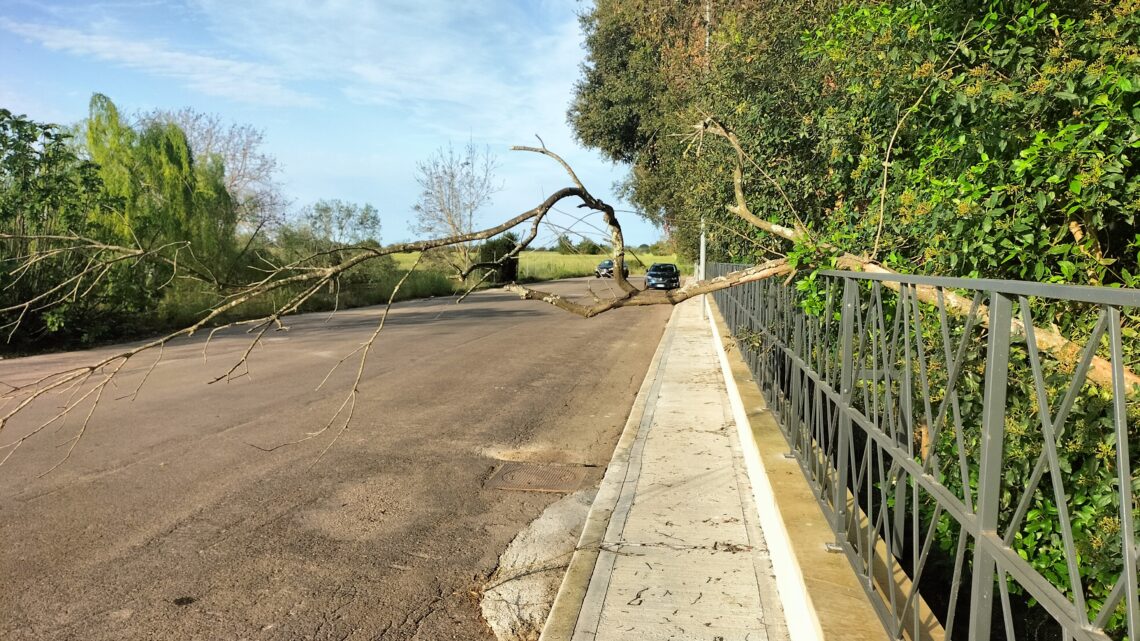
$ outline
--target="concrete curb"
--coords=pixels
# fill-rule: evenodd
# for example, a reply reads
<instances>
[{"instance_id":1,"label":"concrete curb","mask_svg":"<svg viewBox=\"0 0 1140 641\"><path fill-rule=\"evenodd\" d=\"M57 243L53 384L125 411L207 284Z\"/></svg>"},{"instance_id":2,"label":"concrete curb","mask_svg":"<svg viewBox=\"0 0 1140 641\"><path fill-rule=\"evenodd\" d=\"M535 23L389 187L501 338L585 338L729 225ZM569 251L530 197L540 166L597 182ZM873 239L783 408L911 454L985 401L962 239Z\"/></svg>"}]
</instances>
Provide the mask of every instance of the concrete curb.
<instances>
[{"instance_id":1,"label":"concrete curb","mask_svg":"<svg viewBox=\"0 0 1140 641\"><path fill-rule=\"evenodd\" d=\"M619 504L623 487L628 484L636 484L641 469L640 452L653 417L654 403L660 391L660 372L665 366L674 335L678 308L674 307L663 336L651 361L626 423L588 515L576 548L540 636L540 641L570 641L585 604L586 595L601 552L600 547L611 524L623 525L630 505Z\"/></svg>"},{"instance_id":2,"label":"concrete curb","mask_svg":"<svg viewBox=\"0 0 1140 641\"><path fill-rule=\"evenodd\" d=\"M835 536L797 462L784 456L789 446L738 352L729 355L726 342L734 346L718 310L706 302L728 392L760 518L761 529L768 543L778 590L792 641L840 640L847 641L880 641L886 633L873 606L845 555L828 552L827 545L834 542ZM805 577L803 567L811 570Z\"/></svg>"},{"instance_id":3,"label":"concrete curb","mask_svg":"<svg viewBox=\"0 0 1140 641\"><path fill-rule=\"evenodd\" d=\"M738 431L743 456L759 518L761 529L767 543L788 631L791 641L819 641L824 638L818 615L806 588L804 576L790 541L790 536L779 508L755 439L749 419L718 328L718 318L707 298L704 303L725 382L732 411Z\"/></svg>"}]
</instances>

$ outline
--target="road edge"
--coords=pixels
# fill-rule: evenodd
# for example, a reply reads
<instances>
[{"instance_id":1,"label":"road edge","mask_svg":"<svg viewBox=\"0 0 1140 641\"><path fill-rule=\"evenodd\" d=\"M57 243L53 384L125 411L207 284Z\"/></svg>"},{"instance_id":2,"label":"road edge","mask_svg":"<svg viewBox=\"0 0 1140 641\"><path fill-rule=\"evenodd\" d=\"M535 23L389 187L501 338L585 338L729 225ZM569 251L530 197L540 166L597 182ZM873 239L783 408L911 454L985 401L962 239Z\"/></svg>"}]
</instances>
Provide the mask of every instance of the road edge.
<instances>
[{"instance_id":1,"label":"road edge","mask_svg":"<svg viewBox=\"0 0 1140 641\"><path fill-rule=\"evenodd\" d=\"M640 472L640 462L634 455L635 444L644 440L652 417L652 401L659 393L659 374L667 359L667 353L673 341L678 308L674 306L658 346L650 363L620 437L590 509L577 546L565 574L538 641L570 641L585 604L586 595L601 551L600 547L613 518L620 508L618 504L623 486L630 482L635 483Z\"/></svg>"}]
</instances>

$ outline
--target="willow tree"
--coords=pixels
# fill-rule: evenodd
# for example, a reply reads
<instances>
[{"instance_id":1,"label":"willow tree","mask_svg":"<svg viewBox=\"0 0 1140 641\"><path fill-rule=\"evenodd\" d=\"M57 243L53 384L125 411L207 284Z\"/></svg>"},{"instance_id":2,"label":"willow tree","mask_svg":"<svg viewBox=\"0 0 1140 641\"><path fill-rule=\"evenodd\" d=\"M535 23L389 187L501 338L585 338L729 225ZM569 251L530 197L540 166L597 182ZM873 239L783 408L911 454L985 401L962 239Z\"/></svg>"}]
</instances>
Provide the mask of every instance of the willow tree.
<instances>
[{"instance_id":1,"label":"willow tree","mask_svg":"<svg viewBox=\"0 0 1140 641\"><path fill-rule=\"evenodd\" d=\"M208 272L210 265L217 265L231 254L237 215L235 204L225 185L225 168L220 158L208 155L203 162L197 162L184 131L174 122L148 119L135 128L125 122L113 102L105 96L97 94L91 100L89 116L85 124L88 152L97 164L108 193L118 206L103 214L98 221L121 242L147 249L168 244L181 244L188 248L187 259L198 268Z\"/></svg>"},{"instance_id":2,"label":"willow tree","mask_svg":"<svg viewBox=\"0 0 1140 641\"><path fill-rule=\"evenodd\" d=\"M183 108L178 110L156 109L142 114L139 120L140 127L155 124L172 124L181 129L187 138L196 163L200 165L210 163L224 168L222 181L238 212L239 226L248 232L281 223L288 203L276 180L278 168L277 160L263 149L265 142L265 132L253 125L226 122L219 115L200 112L191 108Z\"/></svg>"}]
</instances>

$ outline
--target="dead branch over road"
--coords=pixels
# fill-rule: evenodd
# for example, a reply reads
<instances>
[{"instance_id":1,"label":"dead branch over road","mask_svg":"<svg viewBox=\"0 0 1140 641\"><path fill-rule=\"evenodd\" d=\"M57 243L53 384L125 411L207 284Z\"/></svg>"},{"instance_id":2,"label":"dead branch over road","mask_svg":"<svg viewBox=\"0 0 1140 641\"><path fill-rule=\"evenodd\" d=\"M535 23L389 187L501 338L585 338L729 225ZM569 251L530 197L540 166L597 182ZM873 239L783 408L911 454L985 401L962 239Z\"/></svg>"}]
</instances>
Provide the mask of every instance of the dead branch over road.
<instances>
[{"instance_id":1,"label":"dead branch over road","mask_svg":"<svg viewBox=\"0 0 1140 641\"><path fill-rule=\"evenodd\" d=\"M534 241L543 220L556 204L568 199L578 199L579 207L599 212L608 228L614 249L615 279L622 293L586 306L557 295L515 284L507 288L524 299L544 301L566 311L588 317L622 307L678 303L697 295L790 272L785 261L779 260L670 292L641 291L624 277L625 252L622 228L613 207L591 194L564 158L543 146L516 146L514 150L540 154L555 160L566 172L573 185L555 191L535 207L480 231L377 247L351 246L336 249L341 261L328 266L314 264L326 251L284 264L266 263L261 277L251 282L229 287L227 296L192 324L130 348L105 356L86 366L52 373L32 381L8 385L0 395L0 433L35 403L54 393L64 396L59 411L15 439L0 444L0 466L22 445L85 407L85 417L68 442L69 448L51 471L67 460L85 432L106 388L116 379L126 364L144 352L159 351L148 372L161 361L163 348L172 341L209 329L205 352L212 337L223 328L244 327L251 338L241 355L210 382L230 381L249 374L249 359L270 331L286 330L285 319L325 287L337 286L342 275L363 263L394 254L426 251L489 239L528 222L529 231L508 254L493 262L473 265L459 273L463 278L480 269L492 268L514 258ZM0 311L18 313L8 329L14 333L27 310L43 310L62 305L90 290L113 264L125 262L140 264L146 260L157 260L175 269L174 275L219 284L212 274L188 271L179 253L193 251L186 243L171 243L155 248L112 245L76 235L61 235L34 237L0 234L0 241L29 241L36 249L16 258L10 272L14 279L43 261L60 258L77 259L82 267L64 281L24 302ZM285 288L294 293L269 314L252 319L214 325L226 312ZM335 433L339 435L351 423L353 402L365 362L386 319L386 313L379 318L376 333L352 353L359 356L356 380L337 415L346 414ZM327 432L338 418L334 416L312 436Z\"/></svg>"},{"instance_id":2,"label":"dead branch over road","mask_svg":"<svg viewBox=\"0 0 1140 641\"><path fill-rule=\"evenodd\" d=\"M65 462L84 433L104 391L128 362L145 351L160 350L151 370L161 359L162 348L172 341L210 327L211 337L222 328L244 326L251 337L242 355L211 382L229 381L247 374L249 359L270 330L287 330L283 320L324 288L337 286L343 274L364 263L395 254L426 251L489 239L528 222L529 232L505 255L495 261L467 266L457 274L463 278L514 259L536 239L540 224L556 204L568 199L578 199L578 207L600 213L608 229L613 247L614 278L621 292L604 299L595 295L593 304L580 303L557 294L514 283L505 288L525 300L540 301L587 319L618 308L651 305L673 305L697 296L748 283L790 274L795 270L784 257L711 279L698 281L668 292L641 290L624 277L625 247L621 225L613 207L593 195L563 158L543 145L539 147L517 146L512 150L539 154L557 161L573 183L552 193L537 206L490 227L473 232L378 247L353 245L335 250L341 260L329 266L315 264L314 259L330 252L322 252L285 264L266 263L261 279L230 288L228 295L189 326L103 358L87 366L49 374L31 382L11 385L0 396L0 432L33 404L51 393L68 393L59 411L21 436L0 446L0 466L24 443L84 406L90 406L82 423L75 431L60 463ZM185 243L171 243L155 249L108 245L85 237L57 236L34 238L37 249L19 257L9 274L15 279L42 261L64 256L83 266L64 281L22 303L0 311L19 314L8 326L14 332L26 311L61 305L90 289L114 263L159 260L179 272L179 252L192 251ZM735 133L711 117L695 126L694 140L709 134L725 139L737 153L732 175L735 202L726 206L728 211L754 227L790 243L811 244L832 254L836 265L843 269L890 274L897 273L872 261L811 238L801 223L792 228L763 220L749 209L744 191L744 171L749 158ZM955 293L928 286L914 287L918 299L960 315L977 314L980 326L988 324L987 309ZM211 327L224 314L244 304L287 287L296 292L266 316ZM364 364L388 316L386 307L371 338L347 356L359 355L356 379L341 408L315 436L326 432L344 411L337 435L347 429ZM1071 359L1082 350L1052 328L1036 327L1032 333L1040 349L1058 359ZM1106 359L1094 355L1088 376L1096 386L1112 389L1112 366ZM1127 389L1140 389L1140 377L1125 369ZM1023 337L1028 334L1021 320L1013 320L1013 332ZM218 284L212 275L189 272L186 276ZM22 236L0 234L0 240L30 240ZM897 291L900 285L886 281L883 285Z\"/></svg>"}]
</instances>

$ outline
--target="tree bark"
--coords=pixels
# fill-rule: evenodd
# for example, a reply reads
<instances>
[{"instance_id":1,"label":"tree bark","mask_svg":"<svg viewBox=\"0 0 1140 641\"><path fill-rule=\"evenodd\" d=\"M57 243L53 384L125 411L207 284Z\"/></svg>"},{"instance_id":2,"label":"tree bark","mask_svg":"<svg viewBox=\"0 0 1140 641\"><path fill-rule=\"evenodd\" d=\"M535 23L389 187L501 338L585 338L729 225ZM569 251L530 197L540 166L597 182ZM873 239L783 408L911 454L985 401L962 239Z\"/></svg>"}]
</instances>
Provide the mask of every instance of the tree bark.
<instances>
[{"instance_id":1,"label":"tree bark","mask_svg":"<svg viewBox=\"0 0 1140 641\"><path fill-rule=\"evenodd\" d=\"M665 291L655 290L635 290L615 298L599 301L589 305L578 303L558 295L516 284L507 285L505 290L518 294L523 300L538 300L553 305L558 308L587 318L621 307L667 304L674 305L699 295L711 293L747 283L789 274L793 271L785 259L777 259L715 278L695 282L678 289Z\"/></svg>"},{"instance_id":2,"label":"tree bark","mask_svg":"<svg viewBox=\"0 0 1140 641\"><path fill-rule=\"evenodd\" d=\"M813 242L806 230L788 228L762 219L750 211L745 198L743 186L743 168L746 155L736 134L709 117L696 126L700 133L709 133L726 139L736 152L737 158L733 172L735 203L725 206L728 211L756 227L793 243ZM1033 331L1038 349L1063 362L1073 362L1078 358L1083 348L1051 328L1034 326ZM814 245L837 253L837 266L843 269L884 274L899 274L866 258L852 254L830 244L818 242ZM1112 362L1094 354L1088 373L1088 380L1100 388L1109 390L1113 389ZM972 301L953 292L942 289L942 301L948 311L963 317L970 312ZM915 293L922 302L937 306L939 302L939 287L915 286ZM1124 366L1124 378L1126 393L1131 397L1140 396L1140 377ZM978 305L976 313L979 326L989 327L988 305ZM1027 336L1024 323L1015 317L1011 324L1012 334L1022 338ZM884 286L896 292L900 290L900 283L883 280Z\"/></svg>"}]
</instances>

